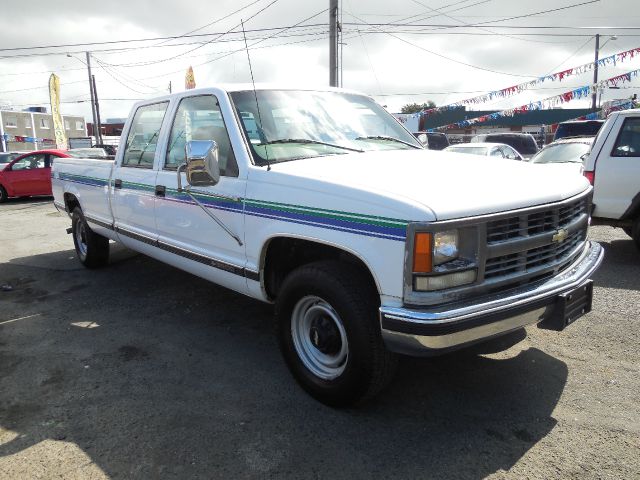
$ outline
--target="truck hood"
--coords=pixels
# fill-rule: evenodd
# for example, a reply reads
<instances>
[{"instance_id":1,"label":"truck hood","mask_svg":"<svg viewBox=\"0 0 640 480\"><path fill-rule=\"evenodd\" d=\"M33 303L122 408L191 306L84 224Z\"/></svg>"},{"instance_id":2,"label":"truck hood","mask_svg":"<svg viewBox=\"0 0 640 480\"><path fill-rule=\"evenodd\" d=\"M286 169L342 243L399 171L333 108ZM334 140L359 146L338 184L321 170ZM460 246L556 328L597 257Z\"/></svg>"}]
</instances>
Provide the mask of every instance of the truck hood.
<instances>
[{"instance_id":1,"label":"truck hood","mask_svg":"<svg viewBox=\"0 0 640 480\"><path fill-rule=\"evenodd\" d=\"M308 158L271 165L274 172L323 181L344 187L352 187L396 199L403 198L413 205L420 204L434 213L438 221L500 212L564 200L585 191L590 185L585 178L568 169L551 169L518 161L449 152L422 150L388 150Z\"/></svg>"}]
</instances>

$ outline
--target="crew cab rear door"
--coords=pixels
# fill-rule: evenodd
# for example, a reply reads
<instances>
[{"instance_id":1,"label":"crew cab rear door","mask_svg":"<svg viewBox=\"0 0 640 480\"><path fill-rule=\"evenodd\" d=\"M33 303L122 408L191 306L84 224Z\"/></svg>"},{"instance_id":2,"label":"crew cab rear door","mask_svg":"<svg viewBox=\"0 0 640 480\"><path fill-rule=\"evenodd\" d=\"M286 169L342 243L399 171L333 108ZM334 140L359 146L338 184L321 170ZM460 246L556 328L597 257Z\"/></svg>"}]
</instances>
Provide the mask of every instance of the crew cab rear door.
<instances>
[{"instance_id":1,"label":"crew cab rear door","mask_svg":"<svg viewBox=\"0 0 640 480\"><path fill-rule=\"evenodd\" d=\"M620 219L629 210L635 197L637 201L640 191L640 112L636 114L627 114L618 116L596 159L595 170L594 195L593 202L595 206L594 217Z\"/></svg>"},{"instance_id":2,"label":"crew cab rear door","mask_svg":"<svg viewBox=\"0 0 640 480\"><path fill-rule=\"evenodd\" d=\"M155 187L157 171L154 167L161 148L163 133L163 121L169 105L169 101L161 101L156 103L139 106L134 113L127 130L127 139L122 153L118 157L111 181L112 203L116 231L122 243L139 251L145 251L155 245L157 238L155 218Z\"/></svg>"}]
</instances>

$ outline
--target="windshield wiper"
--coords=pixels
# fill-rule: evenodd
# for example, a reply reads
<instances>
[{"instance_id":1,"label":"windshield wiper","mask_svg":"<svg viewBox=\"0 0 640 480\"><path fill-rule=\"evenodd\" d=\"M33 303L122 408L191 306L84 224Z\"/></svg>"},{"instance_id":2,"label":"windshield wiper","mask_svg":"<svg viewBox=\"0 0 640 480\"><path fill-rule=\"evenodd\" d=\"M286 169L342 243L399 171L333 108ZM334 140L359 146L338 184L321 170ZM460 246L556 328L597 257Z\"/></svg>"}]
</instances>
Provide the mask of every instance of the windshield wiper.
<instances>
[{"instance_id":1,"label":"windshield wiper","mask_svg":"<svg viewBox=\"0 0 640 480\"><path fill-rule=\"evenodd\" d=\"M418 149L422 148L416 145L394 137L388 136L377 135L375 136L364 136L358 137L354 140L378 140L393 141L399 143Z\"/></svg>"},{"instance_id":2,"label":"windshield wiper","mask_svg":"<svg viewBox=\"0 0 640 480\"><path fill-rule=\"evenodd\" d=\"M257 144L258 145L286 144L290 143L311 144L325 145L326 146L362 153L365 150L358 149L330 143L324 142L308 139L298 139L290 138L288 139L281 139L264 142Z\"/></svg>"}]
</instances>

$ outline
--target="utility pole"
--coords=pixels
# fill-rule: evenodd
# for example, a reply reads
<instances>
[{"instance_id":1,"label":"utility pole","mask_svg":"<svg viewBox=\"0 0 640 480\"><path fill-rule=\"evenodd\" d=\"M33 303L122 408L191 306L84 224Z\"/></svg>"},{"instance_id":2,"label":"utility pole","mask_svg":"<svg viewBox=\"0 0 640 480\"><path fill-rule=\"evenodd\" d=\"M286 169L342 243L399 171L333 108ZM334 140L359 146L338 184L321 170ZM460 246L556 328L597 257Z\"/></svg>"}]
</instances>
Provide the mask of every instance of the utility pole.
<instances>
[{"instance_id":1,"label":"utility pole","mask_svg":"<svg viewBox=\"0 0 640 480\"><path fill-rule=\"evenodd\" d=\"M330 86L337 87L338 85L338 37L337 33L338 17L338 0L330 0L330 6L329 10L330 16Z\"/></svg>"},{"instance_id":2,"label":"utility pole","mask_svg":"<svg viewBox=\"0 0 640 480\"><path fill-rule=\"evenodd\" d=\"M95 77L96 76L92 75L92 81L94 96L95 104L95 108L96 122L97 128L96 143L103 145L103 141L101 129L101 121L99 107L98 97L96 85L95 81Z\"/></svg>"},{"instance_id":3,"label":"utility pole","mask_svg":"<svg viewBox=\"0 0 640 480\"><path fill-rule=\"evenodd\" d=\"M594 75L592 93L592 107L591 105L592 110L596 110L597 106L597 94L598 72L599 51L600 47L599 42L600 38L600 34L595 34L595 56L594 71Z\"/></svg>"},{"instance_id":4,"label":"utility pole","mask_svg":"<svg viewBox=\"0 0 640 480\"><path fill-rule=\"evenodd\" d=\"M86 51L86 63L88 71L88 78L90 89L91 102L93 122L93 132L95 139L95 143L101 143L99 140L98 120L96 113L96 107L94 87L93 77L91 73L90 52Z\"/></svg>"}]
</instances>

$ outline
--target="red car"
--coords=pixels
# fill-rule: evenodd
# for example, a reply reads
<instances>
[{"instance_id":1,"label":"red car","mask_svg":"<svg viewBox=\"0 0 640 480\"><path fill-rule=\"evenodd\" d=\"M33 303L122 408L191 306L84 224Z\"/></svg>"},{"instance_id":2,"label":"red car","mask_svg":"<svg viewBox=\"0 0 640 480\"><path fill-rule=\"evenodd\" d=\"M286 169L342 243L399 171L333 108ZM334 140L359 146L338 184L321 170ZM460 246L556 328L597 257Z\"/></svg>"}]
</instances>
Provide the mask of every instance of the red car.
<instances>
[{"instance_id":1,"label":"red car","mask_svg":"<svg viewBox=\"0 0 640 480\"><path fill-rule=\"evenodd\" d=\"M10 197L18 197L38 195L52 196L51 175L51 165L55 158L64 157L69 157L69 155L63 151L57 150L41 150L24 154L9 163L5 165L0 165L0 203L4 202Z\"/></svg>"}]
</instances>

